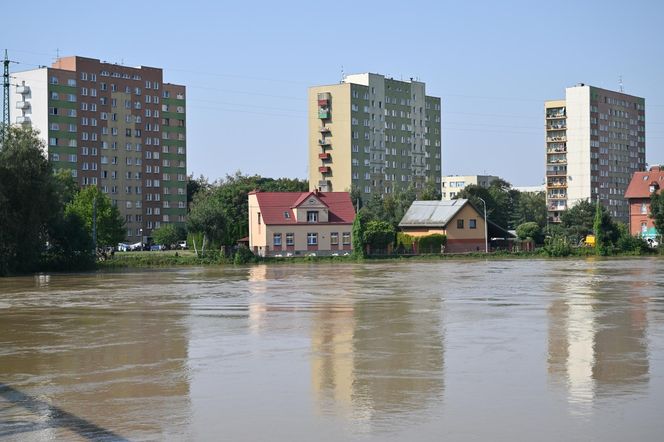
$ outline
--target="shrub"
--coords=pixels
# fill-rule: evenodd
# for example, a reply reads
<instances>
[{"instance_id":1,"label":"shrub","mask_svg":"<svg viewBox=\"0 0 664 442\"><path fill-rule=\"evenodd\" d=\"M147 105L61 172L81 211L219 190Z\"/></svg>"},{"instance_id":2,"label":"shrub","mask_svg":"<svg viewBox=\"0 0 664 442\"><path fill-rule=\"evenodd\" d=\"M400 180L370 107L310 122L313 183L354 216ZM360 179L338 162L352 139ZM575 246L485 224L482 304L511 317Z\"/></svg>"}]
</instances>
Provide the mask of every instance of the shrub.
<instances>
[{"instance_id":1,"label":"shrub","mask_svg":"<svg viewBox=\"0 0 664 442\"><path fill-rule=\"evenodd\" d=\"M442 246L446 245L447 239L446 235L440 234L433 234L429 235L416 238L415 239L417 245L417 249L419 253L441 253L442 249Z\"/></svg>"},{"instance_id":2,"label":"shrub","mask_svg":"<svg viewBox=\"0 0 664 442\"><path fill-rule=\"evenodd\" d=\"M531 240L538 244L542 243L544 238L541 227L535 222L527 222L520 225L516 228L516 232L520 240Z\"/></svg>"},{"instance_id":3,"label":"shrub","mask_svg":"<svg viewBox=\"0 0 664 442\"><path fill-rule=\"evenodd\" d=\"M564 236L553 236L545 239L545 244L543 249L546 254L551 257L564 257L568 256L572 253L572 249L567 240Z\"/></svg>"},{"instance_id":4,"label":"shrub","mask_svg":"<svg viewBox=\"0 0 664 442\"><path fill-rule=\"evenodd\" d=\"M240 265L249 263L256 262L256 258L254 254L246 247L239 247L235 254L233 262L237 265Z\"/></svg>"}]
</instances>

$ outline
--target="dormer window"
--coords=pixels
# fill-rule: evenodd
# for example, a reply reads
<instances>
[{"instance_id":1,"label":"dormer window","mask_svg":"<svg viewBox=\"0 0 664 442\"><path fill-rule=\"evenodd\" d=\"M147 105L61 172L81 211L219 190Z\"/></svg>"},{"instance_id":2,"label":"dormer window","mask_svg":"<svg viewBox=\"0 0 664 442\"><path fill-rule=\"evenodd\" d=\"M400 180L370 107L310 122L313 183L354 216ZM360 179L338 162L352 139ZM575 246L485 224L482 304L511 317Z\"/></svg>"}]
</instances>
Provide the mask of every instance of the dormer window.
<instances>
[{"instance_id":1,"label":"dormer window","mask_svg":"<svg viewBox=\"0 0 664 442\"><path fill-rule=\"evenodd\" d=\"M287 211L284 212L284 217L285 219L289 219L290 217L290 213Z\"/></svg>"},{"instance_id":2,"label":"dormer window","mask_svg":"<svg viewBox=\"0 0 664 442\"><path fill-rule=\"evenodd\" d=\"M312 223L316 223L318 220L318 211L307 211L307 222Z\"/></svg>"}]
</instances>

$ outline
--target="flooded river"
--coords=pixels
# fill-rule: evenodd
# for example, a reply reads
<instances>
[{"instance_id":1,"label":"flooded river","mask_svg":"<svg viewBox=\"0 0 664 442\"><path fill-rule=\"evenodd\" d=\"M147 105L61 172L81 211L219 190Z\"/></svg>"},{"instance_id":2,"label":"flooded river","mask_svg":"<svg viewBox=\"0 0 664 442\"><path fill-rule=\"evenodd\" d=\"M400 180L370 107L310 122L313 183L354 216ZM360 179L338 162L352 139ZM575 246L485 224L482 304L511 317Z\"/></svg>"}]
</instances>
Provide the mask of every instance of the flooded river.
<instances>
[{"instance_id":1,"label":"flooded river","mask_svg":"<svg viewBox=\"0 0 664 442\"><path fill-rule=\"evenodd\" d=\"M0 440L34 441L55 440L334 441L607 440L663 440L664 418L664 259L631 259L627 260L525 260L367 263L363 264L260 265L249 267L194 268L72 275L52 275L0 279Z\"/></svg>"}]
</instances>

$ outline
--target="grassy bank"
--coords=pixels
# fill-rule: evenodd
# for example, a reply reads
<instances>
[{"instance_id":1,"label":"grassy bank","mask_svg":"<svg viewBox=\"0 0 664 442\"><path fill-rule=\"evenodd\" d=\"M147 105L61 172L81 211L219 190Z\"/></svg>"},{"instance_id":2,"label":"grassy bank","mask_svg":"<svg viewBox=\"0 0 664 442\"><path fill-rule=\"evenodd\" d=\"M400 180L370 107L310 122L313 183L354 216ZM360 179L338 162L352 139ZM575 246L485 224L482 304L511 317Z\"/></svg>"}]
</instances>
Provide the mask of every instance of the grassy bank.
<instances>
[{"instance_id":1,"label":"grassy bank","mask_svg":"<svg viewBox=\"0 0 664 442\"><path fill-rule=\"evenodd\" d=\"M550 257L542 249L531 252L515 252L499 251L488 254L475 252L462 254L447 254L395 255L370 256L361 260L348 256L307 256L283 258L270 257L266 258L253 258L249 263L284 264L309 263L313 262L326 263L345 263L363 261L427 261L509 259L560 259L556 257ZM118 252L111 258L98 264L98 269L125 268L195 266L206 265L233 265L233 258L221 256L215 251L207 252L205 257L197 257L192 250L184 251L166 251ZM586 248L575 249L565 258L583 258L596 255L594 249ZM655 252L645 255L630 253L618 253L610 256L615 257L654 256L662 254Z\"/></svg>"}]
</instances>

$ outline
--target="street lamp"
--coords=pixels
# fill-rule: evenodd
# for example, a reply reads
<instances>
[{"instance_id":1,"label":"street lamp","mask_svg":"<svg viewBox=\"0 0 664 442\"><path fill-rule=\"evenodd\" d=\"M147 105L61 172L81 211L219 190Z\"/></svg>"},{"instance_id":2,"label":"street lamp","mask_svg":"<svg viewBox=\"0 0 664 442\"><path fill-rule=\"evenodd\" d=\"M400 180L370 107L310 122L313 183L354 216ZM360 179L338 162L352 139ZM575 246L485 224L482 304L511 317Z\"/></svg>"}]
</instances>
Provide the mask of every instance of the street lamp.
<instances>
[{"instance_id":1,"label":"street lamp","mask_svg":"<svg viewBox=\"0 0 664 442\"><path fill-rule=\"evenodd\" d=\"M488 253L488 235L487 218L486 207L486 203L482 198L478 197L479 200L483 203L484 209L484 225L485 245L485 253L489 254Z\"/></svg>"}]
</instances>

